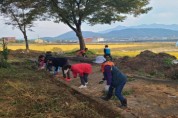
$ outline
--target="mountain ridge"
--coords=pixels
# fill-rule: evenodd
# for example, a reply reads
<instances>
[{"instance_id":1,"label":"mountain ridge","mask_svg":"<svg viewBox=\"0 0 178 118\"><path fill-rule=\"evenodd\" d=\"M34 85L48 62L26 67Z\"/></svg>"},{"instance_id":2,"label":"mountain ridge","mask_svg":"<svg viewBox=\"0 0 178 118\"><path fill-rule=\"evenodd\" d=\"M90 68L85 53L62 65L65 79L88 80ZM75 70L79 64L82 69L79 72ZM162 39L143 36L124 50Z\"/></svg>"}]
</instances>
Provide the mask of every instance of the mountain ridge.
<instances>
[{"instance_id":1,"label":"mountain ridge","mask_svg":"<svg viewBox=\"0 0 178 118\"><path fill-rule=\"evenodd\" d=\"M174 30L178 31L178 24L173 24L167 25L163 24L159 24L153 23L155 24L145 24L134 26L123 26L119 25L113 28L102 31L99 32L101 33L105 33L115 30L121 30L131 28L158 28L167 29Z\"/></svg>"},{"instance_id":2,"label":"mountain ridge","mask_svg":"<svg viewBox=\"0 0 178 118\"><path fill-rule=\"evenodd\" d=\"M178 37L178 25L176 24L168 25L158 24L154 24L146 25L145 24L141 25L128 27L124 26L118 26L114 28L102 31L103 32L99 32L83 31L82 33L84 38L88 38L101 37L107 39L112 39L114 40L122 38L146 38L144 37L151 38L163 38L168 37L166 38ZM78 40L78 39L76 35L73 31L71 31L55 37L45 37L41 39L50 40L54 40L52 41L59 40Z\"/></svg>"}]
</instances>

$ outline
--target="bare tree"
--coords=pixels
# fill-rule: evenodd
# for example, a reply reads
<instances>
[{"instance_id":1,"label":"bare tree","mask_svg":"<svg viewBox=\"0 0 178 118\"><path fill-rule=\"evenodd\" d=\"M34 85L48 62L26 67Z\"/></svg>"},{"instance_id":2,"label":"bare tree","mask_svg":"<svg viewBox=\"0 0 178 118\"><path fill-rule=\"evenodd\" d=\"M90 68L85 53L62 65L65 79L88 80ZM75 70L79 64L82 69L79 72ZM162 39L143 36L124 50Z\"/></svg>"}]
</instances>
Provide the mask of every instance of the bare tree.
<instances>
[{"instance_id":1,"label":"bare tree","mask_svg":"<svg viewBox=\"0 0 178 118\"><path fill-rule=\"evenodd\" d=\"M33 22L39 17L37 17L40 13L39 6L39 2L34 2L37 0L4 0L6 1L2 1L0 5L0 12L3 17L4 15L5 23L5 24L14 26L12 27L14 28L18 28L22 33L24 37L26 46L26 50L29 51L29 47L27 34L27 30L28 30L32 31L31 27L35 26L33 24Z\"/></svg>"}]
</instances>

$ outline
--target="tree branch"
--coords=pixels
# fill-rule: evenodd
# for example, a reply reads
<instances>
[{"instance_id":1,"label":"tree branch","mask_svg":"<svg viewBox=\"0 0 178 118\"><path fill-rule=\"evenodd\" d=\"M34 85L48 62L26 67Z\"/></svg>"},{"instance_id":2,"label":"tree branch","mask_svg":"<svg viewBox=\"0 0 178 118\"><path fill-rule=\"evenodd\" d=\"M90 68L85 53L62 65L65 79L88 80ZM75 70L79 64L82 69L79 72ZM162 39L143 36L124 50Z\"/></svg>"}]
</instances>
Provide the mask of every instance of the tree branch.
<instances>
[{"instance_id":1,"label":"tree branch","mask_svg":"<svg viewBox=\"0 0 178 118\"><path fill-rule=\"evenodd\" d=\"M59 17L61 17L64 22L65 23L73 30L76 32L77 31L76 28L75 28L70 24L65 16L61 13L60 12L61 9L59 8L57 3L53 0L51 0L55 5L58 11L57 13Z\"/></svg>"}]
</instances>

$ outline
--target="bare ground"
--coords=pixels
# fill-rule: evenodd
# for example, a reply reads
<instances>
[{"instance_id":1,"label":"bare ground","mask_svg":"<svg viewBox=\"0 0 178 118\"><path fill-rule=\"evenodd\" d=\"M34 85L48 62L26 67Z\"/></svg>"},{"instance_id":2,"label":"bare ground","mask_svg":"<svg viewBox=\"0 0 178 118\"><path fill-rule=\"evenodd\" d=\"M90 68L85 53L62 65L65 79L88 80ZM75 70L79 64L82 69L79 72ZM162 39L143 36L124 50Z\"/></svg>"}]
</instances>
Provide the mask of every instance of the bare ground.
<instances>
[{"instance_id":1,"label":"bare ground","mask_svg":"<svg viewBox=\"0 0 178 118\"><path fill-rule=\"evenodd\" d=\"M118 98L114 97L109 101L104 101L100 98L105 94L103 94L104 86L106 84L98 84L98 83L103 77L101 72L100 71L100 66L98 65L93 65L93 72L89 77L89 84L87 88L85 89L79 89L78 86L80 86L80 80L79 78L75 78L70 82L65 82L65 83L84 94L88 95L92 98L97 99L108 106L112 106L113 110L117 110L122 113L122 117L126 117L131 118L129 117L148 118L178 118L178 89L177 82L174 83L174 81L166 83L166 82L159 80L161 81L151 81L143 79L133 78L129 78L130 81L128 81L124 89L124 92L127 93L126 97L128 100L128 108L126 109L121 109L118 107L120 103L117 99ZM55 79L62 81L61 80L60 77L62 76L61 75Z\"/></svg>"},{"instance_id":2,"label":"bare ground","mask_svg":"<svg viewBox=\"0 0 178 118\"><path fill-rule=\"evenodd\" d=\"M162 81L167 78L162 74L162 76L155 76L158 81L153 81L156 79L152 78L144 79L148 76L144 73L141 74L145 77L135 77L141 69L149 73L156 72L162 72L155 69L158 69L164 70L161 63L158 65L154 63L157 62L157 56L150 54L152 55L137 56L136 58L123 60L118 65L124 72L130 78L126 85L124 89L124 94L128 100L128 109L121 109L117 106L120 104L116 97L114 97L109 101L103 101L101 98L103 95L104 84L97 84L103 77L99 65L92 65L93 69L93 73L89 77L89 83L87 89L79 89L78 86L80 86L80 79L78 78L73 79L73 77L71 82L66 82L62 79L61 74L54 78L44 74L43 72L40 73L33 70L36 68L30 67L30 68L23 64L16 63L16 68L21 67L21 69L16 71L24 71L18 75L16 74L14 69L11 73L10 75L7 69L7 74L3 74L1 73L0 77L2 78L1 82L0 105L0 117L45 117L49 118L53 117L66 118L77 118L81 117L92 118L116 118L117 116L116 112L122 115L118 117L137 118L178 118L178 84L177 80ZM31 55L21 53L20 55L18 52L11 55L11 59L18 60L20 59L23 62L22 58L33 58L40 54L39 53ZM150 62L150 57L154 56L154 60ZM149 57L149 62L144 60L148 60L142 57ZM71 61L71 63L79 63L77 62ZM140 65L144 65L142 69ZM165 70L167 72L167 65ZM150 66L151 64L156 66ZM77 91L80 93L82 94L78 94Z\"/></svg>"}]
</instances>

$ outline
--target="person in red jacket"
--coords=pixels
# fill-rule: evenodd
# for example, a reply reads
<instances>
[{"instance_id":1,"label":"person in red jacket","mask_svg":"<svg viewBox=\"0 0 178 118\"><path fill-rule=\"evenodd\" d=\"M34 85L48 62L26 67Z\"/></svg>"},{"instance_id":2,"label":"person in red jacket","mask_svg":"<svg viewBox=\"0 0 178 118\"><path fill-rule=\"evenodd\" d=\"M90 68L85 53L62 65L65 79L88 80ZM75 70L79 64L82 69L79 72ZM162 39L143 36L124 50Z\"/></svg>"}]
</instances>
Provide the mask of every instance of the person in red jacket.
<instances>
[{"instance_id":1,"label":"person in red jacket","mask_svg":"<svg viewBox=\"0 0 178 118\"><path fill-rule=\"evenodd\" d=\"M79 75L81 82L81 86L78 87L80 88L84 88L88 87L86 86L88 83L88 76L92 71L92 66L90 64L86 63L78 63L80 64L66 65L64 68L65 73L67 73L70 69L72 71L74 79L75 77L76 79L77 75Z\"/></svg>"},{"instance_id":2,"label":"person in red jacket","mask_svg":"<svg viewBox=\"0 0 178 118\"><path fill-rule=\"evenodd\" d=\"M85 50L81 50L77 51L76 55L78 56L87 57L86 52L87 54L88 48L83 49Z\"/></svg>"}]
</instances>

